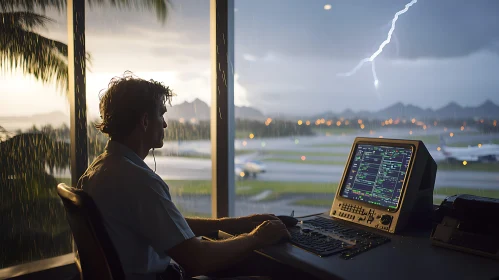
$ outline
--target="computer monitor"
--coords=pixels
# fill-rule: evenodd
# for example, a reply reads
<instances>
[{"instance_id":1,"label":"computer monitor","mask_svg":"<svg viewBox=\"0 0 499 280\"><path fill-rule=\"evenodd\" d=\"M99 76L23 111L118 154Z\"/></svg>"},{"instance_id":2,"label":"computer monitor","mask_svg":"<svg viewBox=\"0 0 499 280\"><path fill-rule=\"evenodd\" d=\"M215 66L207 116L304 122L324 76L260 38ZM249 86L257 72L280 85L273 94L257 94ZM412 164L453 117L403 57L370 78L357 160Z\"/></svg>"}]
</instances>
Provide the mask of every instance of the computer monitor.
<instances>
[{"instance_id":1,"label":"computer monitor","mask_svg":"<svg viewBox=\"0 0 499 280\"><path fill-rule=\"evenodd\" d=\"M431 212L433 200L433 190L437 167L435 162L422 142L417 140L410 140L375 138L365 138L357 137L354 142L331 209L330 215L340 219L390 232L395 232L401 229L408 223L411 216L418 213Z\"/></svg>"}]
</instances>

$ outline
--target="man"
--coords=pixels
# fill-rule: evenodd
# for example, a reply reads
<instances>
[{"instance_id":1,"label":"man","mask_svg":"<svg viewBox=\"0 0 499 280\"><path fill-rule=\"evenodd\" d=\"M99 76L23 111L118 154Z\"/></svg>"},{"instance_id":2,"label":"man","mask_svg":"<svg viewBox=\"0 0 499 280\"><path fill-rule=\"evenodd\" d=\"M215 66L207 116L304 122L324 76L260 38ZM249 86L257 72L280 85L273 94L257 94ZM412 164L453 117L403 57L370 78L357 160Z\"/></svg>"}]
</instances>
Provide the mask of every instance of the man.
<instances>
[{"instance_id":1,"label":"man","mask_svg":"<svg viewBox=\"0 0 499 280\"><path fill-rule=\"evenodd\" d=\"M107 90L101 98L99 106L102 122L96 126L102 132L109 135L109 140L105 150L90 166L78 182L78 186L84 190L93 198L103 217L105 226L116 249L128 279L156 279L157 275L165 271L170 263L170 257L182 267L189 276L204 275L227 268L239 261L254 250L276 242L284 238L289 238L289 233L283 223L273 215L254 215L240 218L204 219L184 218L172 201L168 185L143 162L151 148L159 148L163 146L164 130L167 126L163 116L166 112L166 102L170 103L172 91L158 82L139 79L126 72L124 78L115 78L111 81ZM195 237L207 234L218 230L233 232L248 232L229 240L212 242L201 240Z\"/></svg>"}]
</instances>

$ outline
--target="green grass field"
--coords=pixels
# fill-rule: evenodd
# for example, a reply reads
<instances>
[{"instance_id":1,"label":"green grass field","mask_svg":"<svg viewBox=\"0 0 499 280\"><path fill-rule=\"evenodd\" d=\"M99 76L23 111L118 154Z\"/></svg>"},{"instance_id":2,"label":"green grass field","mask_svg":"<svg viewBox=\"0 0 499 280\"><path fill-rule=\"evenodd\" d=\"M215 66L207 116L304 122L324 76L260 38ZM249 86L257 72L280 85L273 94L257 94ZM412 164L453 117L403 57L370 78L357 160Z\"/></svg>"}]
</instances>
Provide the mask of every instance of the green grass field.
<instances>
[{"instance_id":1,"label":"green grass field","mask_svg":"<svg viewBox=\"0 0 499 280\"><path fill-rule=\"evenodd\" d=\"M338 153L330 152L301 152L297 151L281 150L267 150L269 151L263 150L259 151L253 150L253 152L261 152L265 155L269 155L282 156L282 155L287 156L299 156L297 157L304 156L308 157L311 156L342 156L347 157L349 153L342 153L336 152Z\"/></svg>"},{"instance_id":2,"label":"green grass field","mask_svg":"<svg viewBox=\"0 0 499 280\"><path fill-rule=\"evenodd\" d=\"M312 131L317 134L324 135L339 135L346 134L344 135L359 133L357 132L361 130L356 127L334 127L330 126L332 127L324 127L320 128L316 127L312 128Z\"/></svg>"},{"instance_id":3,"label":"green grass field","mask_svg":"<svg viewBox=\"0 0 499 280\"><path fill-rule=\"evenodd\" d=\"M277 182L255 181L251 181L236 181L236 195L251 196L262 192L265 190L271 190L273 195L277 196L290 193L296 194L303 193L330 193L335 191L337 187L337 183L313 183L291 182ZM211 181L207 180L165 180L169 186L172 195L207 195L211 194Z\"/></svg>"},{"instance_id":4,"label":"green grass field","mask_svg":"<svg viewBox=\"0 0 499 280\"><path fill-rule=\"evenodd\" d=\"M264 161L269 162L279 162L288 163L305 164L326 165L340 165L344 166L346 163L346 159L345 157L345 161L321 160L308 160L310 159L302 160L297 157L296 159L292 159L274 158L267 159Z\"/></svg>"},{"instance_id":5,"label":"green grass field","mask_svg":"<svg viewBox=\"0 0 499 280\"><path fill-rule=\"evenodd\" d=\"M471 142L462 142L450 144L447 146L452 147L461 147L476 146L479 144L499 144L499 139L496 139L489 142L488 141L482 142L475 141Z\"/></svg>"},{"instance_id":6,"label":"green grass field","mask_svg":"<svg viewBox=\"0 0 499 280\"><path fill-rule=\"evenodd\" d=\"M467 165L466 166L461 163L457 162L458 163L449 163L441 162L437 164L438 166L438 170L455 171L471 171L492 172L499 172L499 163L496 162L492 163L467 163Z\"/></svg>"}]
</instances>

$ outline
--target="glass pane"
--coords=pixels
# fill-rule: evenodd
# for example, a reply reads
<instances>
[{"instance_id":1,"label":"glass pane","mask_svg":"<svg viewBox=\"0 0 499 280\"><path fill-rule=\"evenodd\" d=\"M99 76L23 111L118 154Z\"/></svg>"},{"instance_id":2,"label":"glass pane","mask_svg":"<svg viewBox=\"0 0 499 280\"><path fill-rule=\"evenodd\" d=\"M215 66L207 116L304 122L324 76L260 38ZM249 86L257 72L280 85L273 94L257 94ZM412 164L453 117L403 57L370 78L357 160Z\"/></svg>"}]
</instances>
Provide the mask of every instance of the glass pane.
<instances>
[{"instance_id":1,"label":"glass pane","mask_svg":"<svg viewBox=\"0 0 499 280\"><path fill-rule=\"evenodd\" d=\"M297 1L250 1L235 1L235 51L236 177L236 215L242 215L254 212L266 212L301 215L325 212L330 208L354 138L358 136L412 139L421 139L439 164L433 203L439 204L447 195L463 193L499 197L498 175L499 169L499 130L497 124L499 117L499 81L495 75L499 67L496 39L485 34L495 34L497 4L487 1L461 2L448 10L443 1L344 1L332 4ZM469 19L474 25L463 25L463 18Z\"/></svg>"},{"instance_id":2,"label":"glass pane","mask_svg":"<svg viewBox=\"0 0 499 280\"><path fill-rule=\"evenodd\" d=\"M56 10L49 6L44 12L39 9L22 14L14 11L31 11L21 5L11 7L7 4L0 6L0 70L0 211L1 222L0 233L0 268L11 266L70 253L71 249L71 234L66 219L62 203L56 192L57 183L70 181L70 174L64 172L70 164L69 107L64 73L67 73L65 52L67 37L65 12ZM62 78L56 78L60 73Z\"/></svg>"},{"instance_id":3,"label":"glass pane","mask_svg":"<svg viewBox=\"0 0 499 280\"><path fill-rule=\"evenodd\" d=\"M91 58L87 73L87 98L88 112L89 158L90 162L105 149L108 137L97 130L93 125L101 121L99 110L99 93L104 94L112 77L123 77L127 69L139 78L161 82L176 94L172 100L172 106L167 105L167 112L164 116L168 126L165 130L164 146L149 153L144 160L150 168L165 180L169 187L174 203L185 216L211 217L211 169L209 131L210 111L209 112L211 74L210 67L209 24L209 1L173 1L164 22L155 12L142 9L129 9L121 10L107 6L87 10L86 45Z\"/></svg>"}]
</instances>

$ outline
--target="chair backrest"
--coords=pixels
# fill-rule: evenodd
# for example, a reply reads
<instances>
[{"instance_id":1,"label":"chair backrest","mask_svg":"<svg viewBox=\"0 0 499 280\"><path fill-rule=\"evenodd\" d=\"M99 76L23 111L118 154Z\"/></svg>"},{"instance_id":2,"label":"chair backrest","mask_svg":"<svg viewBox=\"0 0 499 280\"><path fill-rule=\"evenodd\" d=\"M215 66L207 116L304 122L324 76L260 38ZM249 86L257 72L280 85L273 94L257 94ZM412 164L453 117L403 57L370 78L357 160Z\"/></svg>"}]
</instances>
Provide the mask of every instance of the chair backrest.
<instances>
[{"instance_id":1,"label":"chair backrest","mask_svg":"<svg viewBox=\"0 0 499 280\"><path fill-rule=\"evenodd\" d=\"M117 253L104 226L101 214L90 196L82 190L70 187L62 183L57 186L58 194L62 199L67 215L66 215L77 247L81 268L82 279L124 279L125 277L123 269Z\"/></svg>"}]
</instances>

